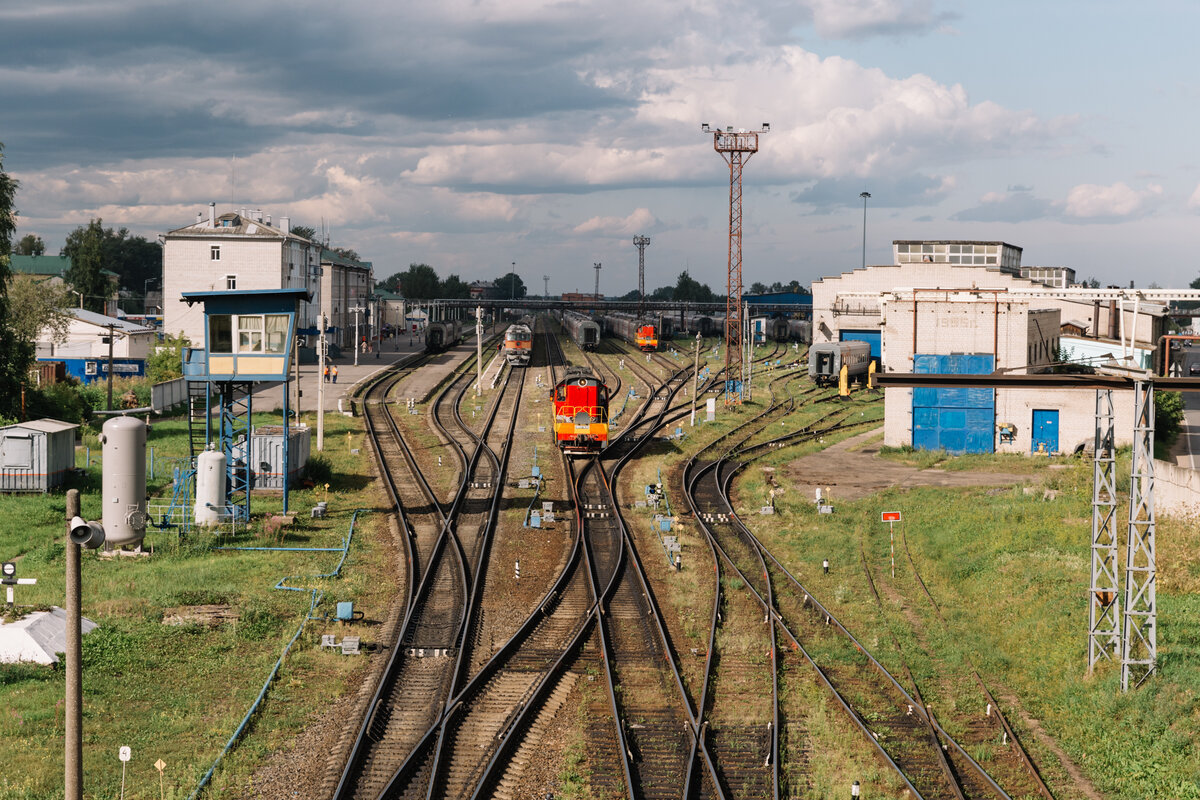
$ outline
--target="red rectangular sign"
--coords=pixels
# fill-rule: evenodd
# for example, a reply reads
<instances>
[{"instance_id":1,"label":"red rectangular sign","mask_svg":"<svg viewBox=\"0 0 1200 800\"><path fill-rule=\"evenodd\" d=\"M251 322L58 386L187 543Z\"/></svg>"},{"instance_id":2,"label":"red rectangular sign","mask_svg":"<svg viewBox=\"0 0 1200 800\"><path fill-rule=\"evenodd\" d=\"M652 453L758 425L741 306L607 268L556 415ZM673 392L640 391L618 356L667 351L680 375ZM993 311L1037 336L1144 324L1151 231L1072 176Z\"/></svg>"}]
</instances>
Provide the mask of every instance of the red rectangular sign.
<instances>
[{"instance_id":1,"label":"red rectangular sign","mask_svg":"<svg viewBox=\"0 0 1200 800\"><path fill-rule=\"evenodd\" d=\"M881 522L897 522L901 521L901 512L896 511L894 512L881 512Z\"/></svg>"}]
</instances>

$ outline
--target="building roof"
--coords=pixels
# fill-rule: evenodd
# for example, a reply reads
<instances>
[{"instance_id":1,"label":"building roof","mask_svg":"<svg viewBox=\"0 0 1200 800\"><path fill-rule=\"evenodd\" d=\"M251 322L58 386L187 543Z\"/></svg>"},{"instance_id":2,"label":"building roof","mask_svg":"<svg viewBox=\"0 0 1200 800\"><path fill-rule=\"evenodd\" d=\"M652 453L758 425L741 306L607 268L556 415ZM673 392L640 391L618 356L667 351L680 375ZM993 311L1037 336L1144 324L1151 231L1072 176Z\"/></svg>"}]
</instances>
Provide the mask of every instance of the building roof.
<instances>
[{"instance_id":1,"label":"building roof","mask_svg":"<svg viewBox=\"0 0 1200 800\"><path fill-rule=\"evenodd\" d=\"M996 245L1005 247L1022 252L1023 248L998 240L974 240L970 239L964 240L934 239L920 239L918 240L893 240L893 245L902 244L956 244L960 245L965 244L973 244Z\"/></svg>"},{"instance_id":2,"label":"building roof","mask_svg":"<svg viewBox=\"0 0 1200 800\"><path fill-rule=\"evenodd\" d=\"M59 662L57 654L66 650L66 637L67 615L64 609L52 606L50 611L35 611L16 621L0 625L0 663L33 662L47 665ZM81 633L86 634L97 628L97 624L86 618L80 618Z\"/></svg>"},{"instance_id":3,"label":"building roof","mask_svg":"<svg viewBox=\"0 0 1200 800\"><path fill-rule=\"evenodd\" d=\"M6 430L14 428L25 428L48 433L51 433L78 428L79 425L49 418L38 419L17 423L0 428L0 430Z\"/></svg>"},{"instance_id":4,"label":"building roof","mask_svg":"<svg viewBox=\"0 0 1200 800\"><path fill-rule=\"evenodd\" d=\"M373 266L371 262L347 258L329 249L322 249L321 258L322 263L329 263L356 269L371 270Z\"/></svg>"},{"instance_id":5,"label":"building roof","mask_svg":"<svg viewBox=\"0 0 1200 800\"><path fill-rule=\"evenodd\" d=\"M375 289L374 294L381 299L387 301L397 301L405 299L402 294L383 289Z\"/></svg>"},{"instance_id":6,"label":"building roof","mask_svg":"<svg viewBox=\"0 0 1200 800\"><path fill-rule=\"evenodd\" d=\"M281 240L289 238L304 242L308 240L247 215L243 216L238 213L230 212L216 217L216 227L210 225L207 216L190 225L170 231L165 236L170 238L202 237L206 238L217 237L270 239Z\"/></svg>"},{"instance_id":7,"label":"building roof","mask_svg":"<svg viewBox=\"0 0 1200 800\"><path fill-rule=\"evenodd\" d=\"M101 327L115 326L115 330L123 334L133 334L155 332L155 328L141 325L116 317L112 317L83 309L69 308L64 310L80 321Z\"/></svg>"},{"instance_id":8,"label":"building roof","mask_svg":"<svg viewBox=\"0 0 1200 800\"><path fill-rule=\"evenodd\" d=\"M10 255L11 267L14 273L19 273L62 277L71 268L71 259L67 256L43 255L39 256L29 255L14 255Z\"/></svg>"}]
</instances>

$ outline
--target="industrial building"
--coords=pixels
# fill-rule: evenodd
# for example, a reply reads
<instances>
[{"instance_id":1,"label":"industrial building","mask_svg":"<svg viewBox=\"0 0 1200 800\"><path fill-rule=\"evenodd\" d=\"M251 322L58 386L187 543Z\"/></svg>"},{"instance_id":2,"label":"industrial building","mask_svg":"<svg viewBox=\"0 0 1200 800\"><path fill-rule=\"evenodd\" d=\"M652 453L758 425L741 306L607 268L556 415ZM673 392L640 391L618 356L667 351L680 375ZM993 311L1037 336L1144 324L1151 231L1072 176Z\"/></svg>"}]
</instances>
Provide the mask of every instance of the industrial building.
<instances>
[{"instance_id":1,"label":"industrial building","mask_svg":"<svg viewBox=\"0 0 1200 800\"><path fill-rule=\"evenodd\" d=\"M63 362L66 373L84 383L107 378L111 351L114 376L133 377L145 375L146 361L157 342L157 329L128 320L104 315L82 309L64 309L71 317L64 336L58 337L45 330L36 344L36 359L41 362Z\"/></svg>"},{"instance_id":2,"label":"industrial building","mask_svg":"<svg viewBox=\"0 0 1200 800\"><path fill-rule=\"evenodd\" d=\"M1166 330L1166 307L1156 302L1131 305L1082 301L1021 275L1021 247L998 241L930 240L898 240L893 243L894 263L852 270L813 282L813 342L860 340L869 342L882 372L1029 373L1043 371L1065 354L1082 363L1095 363L1132 352L1131 364L1147 367L1156 342ZM1090 440L1094 433L1094 392L1003 389L890 389L885 396L885 443L962 452L1062 452ZM1132 392L1115 392L1118 437L1127 441L1132 427Z\"/></svg>"}]
</instances>

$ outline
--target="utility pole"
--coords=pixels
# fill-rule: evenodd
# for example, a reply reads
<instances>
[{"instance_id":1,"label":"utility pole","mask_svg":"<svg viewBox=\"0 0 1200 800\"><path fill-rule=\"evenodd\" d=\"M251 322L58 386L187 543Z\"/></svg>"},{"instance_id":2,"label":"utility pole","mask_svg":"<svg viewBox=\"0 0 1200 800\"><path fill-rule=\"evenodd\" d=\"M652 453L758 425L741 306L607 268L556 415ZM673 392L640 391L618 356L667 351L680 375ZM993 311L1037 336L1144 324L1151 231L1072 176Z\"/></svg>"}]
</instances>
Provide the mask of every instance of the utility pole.
<instances>
[{"instance_id":1,"label":"utility pole","mask_svg":"<svg viewBox=\"0 0 1200 800\"><path fill-rule=\"evenodd\" d=\"M644 253L645 249L650 243L650 237L638 235L633 237L633 245L638 248L639 256L639 280L638 287L639 293L638 320L644 319L645 314L644 268Z\"/></svg>"},{"instance_id":2,"label":"utility pole","mask_svg":"<svg viewBox=\"0 0 1200 800\"><path fill-rule=\"evenodd\" d=\"M360 313L365 310L363 306L357 305L349 309L349 310L355 313L355 333L353 345L354 355L353 365L358 367L359 361L359 342L360 336L359 331L360 317Z\"/></svg>"},{"instance_id":3,"label":"utility pole","mask_svg":"<svg viewBox=\"0 0 1200 800\"><path fill-rule=\"evenodd\" d=\"M107 340L108 348L107 368L108 372L107 381L107 410L111 411L113 408L113 384L114 352L115 324L109 324L104 326L108 331L107 335L101 335Z\"/></svg>"},{"instance_id":4,"label":"utility pole","mask_svg":"<svg viewBox=\"0 0 1200 800\"><path fill-rule=\"evenodd\" d=\"M759 135L770 131L770 123L763 123L759 131L734 131L732 127L712 129L704 122L702 132L713 134L714 148L730 167L730 199L726 317L725 330L726 382L725 405L740 405L743 397L735 390L745 377L743 358L741 306L742 284L742 171L744 163L757 152Z\"/></svg>"},{"instance_id":5,"label":"utility pole","mask_svg":"<svg viewBox=\"0 0 1200 800\"><path fill-rule=\"evenodd\" d=\"M544 274L543 278L544 282L544 298L549 300L548 286L549 276Z\"/></svg>"},{"instance_id":6,"label":"utility pole","mask_svg":"<svg viewBox=\"0 0 1200 800\"><path fill-rule=\"evenodd\" d=\"M81 800L83 782L82 749L81 582L81 547L70 538L71 521L82 514L79 489L69 489L66 496L65 576L66 634L65 669L65 707L64 711L65 733L64 750L65 772L65 800Z\"/></svg>"},{"instance_id":7,"label":"utility pole","mask_svg":"<svg viewBox=\"0 0 1200 800\"><path fill-rule=\"evenodd\" d=\"M515 270L515 260L512 263L512 269L510 275L510 293L511 295L510 299L515 302L516 275Z\"/></svg>"},{"instance_id":8,"label":"utility pole","mask_svg":"<svg viewBox=\"0 0 1200 800\"><path fill-rule=\"evenodd\" d=\"M325 393L324 386L326 378L327 360L327 345L326 331L328 323L326 316L323 312L320 316L320 328L318 340L318 381L317 404L318 408L317 415L317 448L319 452L323 451L324 425L324 397Z\"/></svg>"},{"instance_id":9,"label":"utility pole","mask_svg":"<svg viewBox=\"0 0 1200 800\"><path fill-rule=\"evenodd\" d=\"M696 409L696 399L700 389L699 378L698 363L701 339L701 334L697 331L695 343L694 368L693 383L693 390L691 406L691 417L690 426L694 428Z\"/></svg>"},{"instance_id":10,"label":"utility pole","mask_svg":"<svg viewBox=\"0 0 1200 800\"><path fill-rule=\"evenodd\" d=\"M601 262L594 262L593 266L596 271L595 283L594 300L598 302L600 298L599 289L599 279L601 266Z\"/></svg>"},{"instance_id":11,"label":"utility pole","mask_svg":"<svg viewBox=\"0 0 1200 800\"><path fill-rule=\"evenodd\" d=\"M482 319L483 310L482 307L477 307L476 312L477 361L477 372L476 397L480 396L482 392L482 338L483 334Z\"/></svg>"}]
</instances>

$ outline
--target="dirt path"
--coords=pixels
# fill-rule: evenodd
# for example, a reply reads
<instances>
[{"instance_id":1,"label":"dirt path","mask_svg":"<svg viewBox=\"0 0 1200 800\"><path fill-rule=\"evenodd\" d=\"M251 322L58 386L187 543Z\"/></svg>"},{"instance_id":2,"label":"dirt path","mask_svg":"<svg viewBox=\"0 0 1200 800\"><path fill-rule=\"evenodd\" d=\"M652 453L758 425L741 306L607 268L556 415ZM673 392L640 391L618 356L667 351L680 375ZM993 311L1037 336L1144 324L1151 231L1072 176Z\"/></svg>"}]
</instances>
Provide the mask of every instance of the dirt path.
<instances>
[{"instance_id":1,"label":"dirt path","mask_svg":"<svg viewBox=\"0 0 1200 800\"><path fill-rule=\"evenodd\" d=\"M921 469L878 457L882 436L881 429L874 429L833 445L817 453L791 462L786 468L786 485L794 488L803 495L813 499L816 488L829 489L834 501L852 501L894 486L942 486L947 487L1008 485L1034 481L1030 475L999 472L947 471L935 468Z\"/></svg>"}]
</instances>

